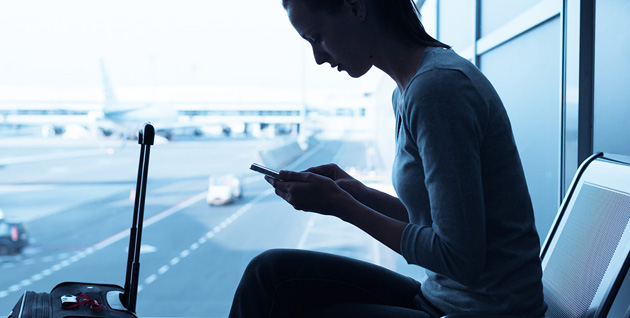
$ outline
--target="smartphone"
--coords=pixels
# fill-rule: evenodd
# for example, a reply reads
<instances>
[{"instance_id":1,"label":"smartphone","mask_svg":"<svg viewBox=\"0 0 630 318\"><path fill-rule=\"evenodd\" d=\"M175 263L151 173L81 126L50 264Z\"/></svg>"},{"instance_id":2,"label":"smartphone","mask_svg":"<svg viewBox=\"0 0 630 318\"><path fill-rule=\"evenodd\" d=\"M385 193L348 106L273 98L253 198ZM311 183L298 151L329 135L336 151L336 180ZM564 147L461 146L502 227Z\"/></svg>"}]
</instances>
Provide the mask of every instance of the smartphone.
<instances>
[{"instance_id":1,"label":"smartphone","mask_svg":"<svg viewBox=\"0 0 630 318\"><path fill-rule=\"evenodd\" d=\"M250 167L251 170L264 174L278 180L282 180L278 172L269 168L268 168L256 163L253 163Z\"/></svg>"}]
</instances>

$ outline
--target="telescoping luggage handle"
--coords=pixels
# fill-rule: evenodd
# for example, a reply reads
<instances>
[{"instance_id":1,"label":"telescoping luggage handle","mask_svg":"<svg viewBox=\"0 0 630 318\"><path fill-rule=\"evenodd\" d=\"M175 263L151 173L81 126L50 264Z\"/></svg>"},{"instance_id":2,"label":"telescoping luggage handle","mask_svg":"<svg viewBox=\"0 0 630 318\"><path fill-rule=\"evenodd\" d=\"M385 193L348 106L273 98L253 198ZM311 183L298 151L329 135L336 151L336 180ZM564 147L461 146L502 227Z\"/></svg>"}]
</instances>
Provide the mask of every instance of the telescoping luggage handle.
<instances>
[{"instance_id":1,"label":"telescoping luggage handle","mask_svg":"<svg viewBox=\"0 0 630 318\"><path fill-rule=\"evenodd\" d=\"M150 123L146 123L143 129L139 131L138 142L141 146L138 173L135 196L134 208L132 226L130 232L130 239L124 291L120 296L122 304L131 312L135 312L136 306L140 262L139 264L141 238L142 234L144 210L148 172L150 148L154 143L155 135L155 129Z\"/></svg>"}]
</instances>

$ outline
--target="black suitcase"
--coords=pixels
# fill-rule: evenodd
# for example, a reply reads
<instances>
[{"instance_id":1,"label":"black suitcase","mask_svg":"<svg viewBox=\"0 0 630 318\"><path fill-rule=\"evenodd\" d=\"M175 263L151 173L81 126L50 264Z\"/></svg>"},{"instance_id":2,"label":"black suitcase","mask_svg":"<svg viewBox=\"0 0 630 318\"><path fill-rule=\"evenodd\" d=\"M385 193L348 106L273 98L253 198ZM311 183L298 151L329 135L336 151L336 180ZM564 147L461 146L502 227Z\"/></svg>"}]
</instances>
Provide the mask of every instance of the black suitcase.
<instances>
[{"instance_id":1,"label":"black suitcase","mask_svg":"<svg viewBox=\"0 0 630 318\"><path fill-rule=\"evenodd\" d=\"M155 132L154 127L147 123L139 133L138 142L141 146L132 225L130 232L130 239L125 282L124 287L108 284L95 284L79 282L64 282L57 285L48 293L39 293L31 291L25 291L7 318L27 318L104 317L135 317L138 283L140 247L142 231L150 148L154 144Z\"/></svg>"}]
</instances>

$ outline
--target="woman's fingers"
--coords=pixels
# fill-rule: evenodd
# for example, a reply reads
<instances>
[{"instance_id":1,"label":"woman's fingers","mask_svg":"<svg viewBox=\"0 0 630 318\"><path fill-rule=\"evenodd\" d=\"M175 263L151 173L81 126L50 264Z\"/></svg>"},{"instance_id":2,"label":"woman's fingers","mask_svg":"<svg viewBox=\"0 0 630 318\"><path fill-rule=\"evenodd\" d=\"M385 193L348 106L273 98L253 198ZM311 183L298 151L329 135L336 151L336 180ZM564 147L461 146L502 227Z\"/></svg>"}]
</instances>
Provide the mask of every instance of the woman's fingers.
<instances>
[{"instance_id":1,"label":"woman's fingers","mask_svg":"<svg viewBox=\"0 0 630 318\"><path fill-rule=\"evenodd\" d=\"M281 180L277 180L266 176L265 180L273 186L276 194L297 209L322 213L326 213L325 200L337 187L332 179L309 172L280 171Z\"/></svg>"},{"instance_id":2,"label":"woman's fingers","mask_svg":"<svg viewBox=\"0 0 630 318\"><path fill-rule=\"evenodd\" d=\"M327 177L334 180L341 170L336 164L327 164L309 168L309 169L305 170L305 172L310 172Z\"/></svg>"},{"instance_id":3,"label":"woman's fingers","mask_svg":"<svg viewBox=\"0 0 630 318\"><path fill-rule=\"evenodd\" d=\"M311 172L299 172L284 170L280 170L282 171L279 171L280 176L283 181L291 181L304 182L308 181L308 176L312 174Z\"/></svg>"}]
</instances>

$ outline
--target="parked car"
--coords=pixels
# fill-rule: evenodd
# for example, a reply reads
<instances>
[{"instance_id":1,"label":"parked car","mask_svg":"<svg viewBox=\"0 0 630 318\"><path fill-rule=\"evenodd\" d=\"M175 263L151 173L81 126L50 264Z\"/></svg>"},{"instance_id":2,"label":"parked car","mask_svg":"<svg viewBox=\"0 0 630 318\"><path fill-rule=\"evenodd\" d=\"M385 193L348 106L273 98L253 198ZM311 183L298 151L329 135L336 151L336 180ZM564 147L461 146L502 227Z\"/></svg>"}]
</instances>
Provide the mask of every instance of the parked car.
<instances>
[{"instance_id":1,"label":"parked car","mask_svg":"<svg viewBox=\"0 0 630 318\"><path fill-rule=\"evenodd\" d=\"M221 205L233 202L242 197L242 188L240 180L237 176L230 174L223 174L219 175L211 175L209 178L209 186L206 199L208 204L213 205Z\"/></svg>"},{"instance_id":2,"label":"parked car","mask_svg":"<svg viewBox=\"0 0 630 318\"><path fill-rule=\"evenodd\" d=\"M8 222L0 218L0 255L20 254L21 250L28 245L28 236L27 232L26 227L23 223L19 222Z\"/></svg>"}]
</instances>

